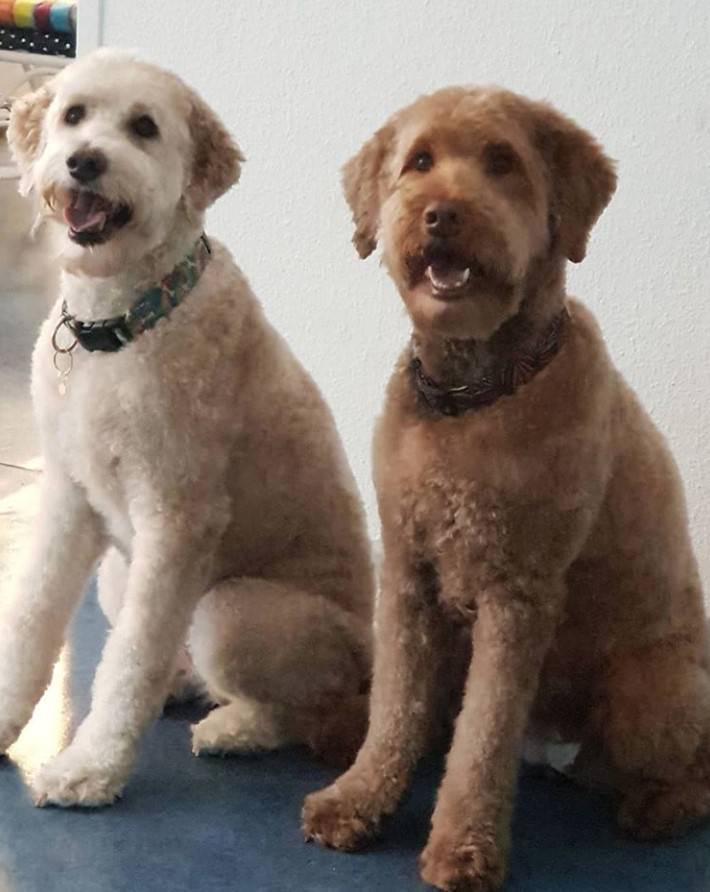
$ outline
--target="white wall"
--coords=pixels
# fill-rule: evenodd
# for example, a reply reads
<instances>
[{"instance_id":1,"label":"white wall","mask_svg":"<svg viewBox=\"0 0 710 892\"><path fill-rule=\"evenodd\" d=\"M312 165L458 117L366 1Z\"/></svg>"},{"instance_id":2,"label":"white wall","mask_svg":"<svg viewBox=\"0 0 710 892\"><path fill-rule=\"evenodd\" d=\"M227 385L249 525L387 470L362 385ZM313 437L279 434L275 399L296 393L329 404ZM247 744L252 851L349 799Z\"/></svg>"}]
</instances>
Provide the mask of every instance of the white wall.
<instances>
[{"instance_id":1,"label":"white wall","mask_svg":"<svg viewBox=\"0 0 710 892\"><path fill-rule=\"evenodd\" d=\"M104 0L103 42L140 49L150 58L171 67L196 86L223 116L249 158L240 184L211 213L210 230L228 242L272 318L316 378L334 410L376 530L374 498L369 478L369 436L390 368L407 335L407 325L394 290L375 260L359 261L351 247L349 214L339 191L339 167L388 114L420 93L453 83L495 82L534 97L549 99L597 135L619 163L620 187L596 230L586 262L570 270L570 290L590 304L599 316L615 359L670 440L685 478L696 547L710 591L710 361L709 308L710 246L710 14L706 0L600 0L596 2L472 0L257 0L253 2Z\"/></svg>"}]
</instances>

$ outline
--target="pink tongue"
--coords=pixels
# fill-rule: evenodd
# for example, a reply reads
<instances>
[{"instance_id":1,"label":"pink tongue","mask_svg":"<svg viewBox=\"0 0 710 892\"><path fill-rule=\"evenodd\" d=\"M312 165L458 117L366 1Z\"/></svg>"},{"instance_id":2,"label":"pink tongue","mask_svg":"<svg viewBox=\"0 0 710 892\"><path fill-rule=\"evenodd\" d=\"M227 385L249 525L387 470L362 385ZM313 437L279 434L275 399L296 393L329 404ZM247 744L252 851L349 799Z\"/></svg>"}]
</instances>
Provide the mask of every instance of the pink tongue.
<instances>
[{"instance_id":1,"label":"pink tongue","mask_svg":"<svg viewBox=\"0 0 710 892\"><path fill-rule=\"evenodd\" d=\"M101 229L105 224L108 210L106 202L99 196L90 192L78 192L69 206L64 211L65 220L74 231L79 232L91 229Z\"/></svg>"}]
</instances>

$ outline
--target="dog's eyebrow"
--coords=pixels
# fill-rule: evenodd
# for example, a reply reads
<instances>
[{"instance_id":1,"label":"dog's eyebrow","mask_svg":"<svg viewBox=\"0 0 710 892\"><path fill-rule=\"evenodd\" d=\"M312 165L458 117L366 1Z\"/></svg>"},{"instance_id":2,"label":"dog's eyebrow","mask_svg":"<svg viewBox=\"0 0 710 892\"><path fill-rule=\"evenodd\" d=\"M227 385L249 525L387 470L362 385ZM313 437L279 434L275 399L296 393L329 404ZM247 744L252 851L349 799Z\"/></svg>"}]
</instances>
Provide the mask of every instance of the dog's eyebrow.
<instances>
[{"instance_id":1,"label":"dog's eyebrow","mask_svg":"<svg viewBox=\"0 0 710 892\"><path fill-rule=\"evenodd\" d=\"M87 94L81 93L70 93L72 94L58 96L58 103L60 108L65 109L77 105L81 105L88 109L96 105L96 99Z\"/></svg>"},{"instance_id":2,"label":"dog's eyebrow","mask_svg":"<svg viewBox=\"0 0 710 892\"><path fill-rule=\"evenodd\" d=\"M431 151L433 146L434 140L426 138L426 136L422 135L411 143L401 152L401 156L404 162L410 159L414 155L423 151ZM400 152L397 156L400 157Z\"/></svg>"},{"instance_id":3,"label":"dog's eyebrow","mask_svg":"<svg viewBox=\"0 0 710 892\"><path fill-rule=\"evenodd\" d=\"M128 117L132 118L140 115L147 114L153 117L157 117L153 108L143 102L137 102L131 106L128 112Z\"/></svg>"},{"instance_id":4,"label":"dog's eyebrow","mask_svg":"<svg viewBox=\"0 0 710 892\"><path fill-rule=\"evenodd\" d=\"M396 149L394 153L397 157L403 154L409 154L414 146L432 138L431 128L428 122L420 121L410 121L401 126L396 136Z\"/></svg>"},{"instance_id":5,"label":"dog's eyebrow","mask_svg":"<svg viewBox=\"0 0 710 892\"><path fill-rule=\"evenodd\" d=\"M399 134L395 150L392 154L392 172L397 177L414 153L420 151L431 151L436 135L429 129L411 127L404 130Z\"/></svg>"}]
</instances>

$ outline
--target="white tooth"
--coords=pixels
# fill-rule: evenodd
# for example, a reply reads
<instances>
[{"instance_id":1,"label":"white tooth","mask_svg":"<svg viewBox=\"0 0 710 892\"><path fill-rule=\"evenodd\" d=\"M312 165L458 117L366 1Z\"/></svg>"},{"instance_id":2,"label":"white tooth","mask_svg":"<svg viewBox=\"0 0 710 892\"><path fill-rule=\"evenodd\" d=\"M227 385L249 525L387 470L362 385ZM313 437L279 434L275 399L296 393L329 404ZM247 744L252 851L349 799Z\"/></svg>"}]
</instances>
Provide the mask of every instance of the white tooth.
<instances>
[{"instance_id":1,"label":"white tooth","mask_svg":"<svg viewBox=\"0 0 710 892\"><path fill-rule=\"evenodd\" d=\"M461 287L467 282L470 277L470 268L466 268L458 271L453 271L448 275L444 275L444 278L438 276L432 266L426 268L426 274L432 285L438 290L454 290Z\"/></svg>"}]
</instances>

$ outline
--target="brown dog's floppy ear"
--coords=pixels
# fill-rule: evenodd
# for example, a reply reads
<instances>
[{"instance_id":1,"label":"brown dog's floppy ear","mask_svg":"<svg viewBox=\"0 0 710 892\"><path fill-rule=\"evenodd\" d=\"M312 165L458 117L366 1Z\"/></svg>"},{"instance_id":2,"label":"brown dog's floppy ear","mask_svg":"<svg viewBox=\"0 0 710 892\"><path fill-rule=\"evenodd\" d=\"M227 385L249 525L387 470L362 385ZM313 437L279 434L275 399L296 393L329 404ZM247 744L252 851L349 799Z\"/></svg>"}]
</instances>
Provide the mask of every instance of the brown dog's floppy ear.
<instances>
[{"instance_id":1,"label":"brown dog's floppy ear","mask_svg":"<svg viewBox=\"0 0 710 892\"><path fill-rule=\"evenodd\" d=\"M380 182L383 162L389 147L392 132L390 127L385 126L366 142L357 155L348 161L342 169L342 183L346 199L352 212L355 232L352 240L360 257L364 259L372 253L376 247L379 222L380 200Z\"/></svg>"},{"instance_id":2,"label":"brown dog's floppy ear","mask_svg":"<svg viewBox=\"0 0 710 892\"><path fill-rule=\"evenodd\" d=\"M41 146L44 117L54 95L50 82L31 93L16 99L12 102L8 132L8 141L12 154L22 173L26 174L39 154Z\"/></svg>"},{"instance_id":3,"label":"brown dog's floppy ear","mask_svg":"<svg viewBox=\"0 0 710 892\"><path fill-rule=\"evenodd\" d=\"M614 193L616 186L616 176L614 164L604 153L597 141L586 131L545 103L532 103L536 142L547 162L551 174L552 200L551 212L556 219L559 248L568 259L577 263L585 258L587 240L592 228Z\"/></svg>"},{"instance_id":4,"label":"brown dog's floppy ear","mask_svg":"<svg viewBox=\"0 0 710 892\"><path fill-rule=\"evenodd\" d=\"M186 192L190 204L198 211L202 212L238 181L241 169L240 165L245 159L240 150L218 117L199 96L191 91L191 105L188 124L193 146L192 168Z\"/></svg>"}]
</instances>

